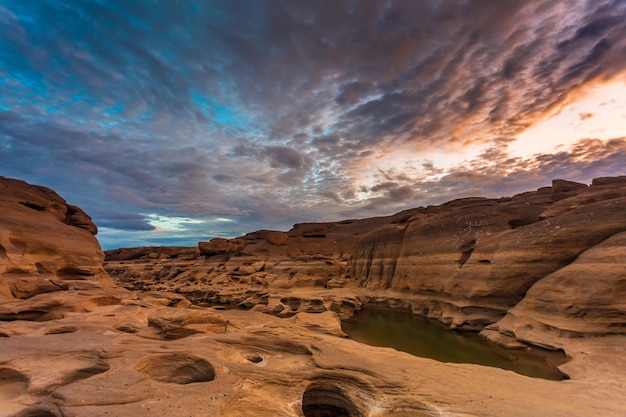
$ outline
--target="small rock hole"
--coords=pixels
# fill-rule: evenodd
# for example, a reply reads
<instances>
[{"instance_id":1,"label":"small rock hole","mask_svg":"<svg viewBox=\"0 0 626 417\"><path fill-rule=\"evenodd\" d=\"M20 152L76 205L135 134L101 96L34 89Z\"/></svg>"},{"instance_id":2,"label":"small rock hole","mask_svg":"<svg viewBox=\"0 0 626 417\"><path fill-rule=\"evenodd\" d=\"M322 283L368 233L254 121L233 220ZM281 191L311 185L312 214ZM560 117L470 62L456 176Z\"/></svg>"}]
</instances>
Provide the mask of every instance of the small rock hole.
<instances>
[{"instance_id":1,"label":"small rock hole","mask_svg":"<svg viewBox=\"0 0 626 417\"><path fill-rule=\"evenodd\" d=\"M258 355L251 355L246 358L249 362L256 363L260 363L263 361L263 357L262 357Z\"/></svg>"},{"instance_id":2,"label":"small rock hole","mask_svg":"<svg viewBox=\"0 0 626 417\"><path fill-rule=\"evenodd\" d=\"M38 211L45 211L46 208L43 206L38 205L33 203L25 202L20 202L20 204L24 206L32 209Z\"/></svg>"},{"instance_id":3,"label":"small rock hole","mask_svg":"<svg viewBox=\"0 0 626 417\"><path fill-rule=\"evenodd\" d=\"M25 393L29 385L29 380L27 376L15 370L8 368L0 368L0 394L1 392L0 398L11 399L16 398Z\"/></svg>"},{"instance_id":4,"label":"small rock hole","mask_svg":"<svg viewBox=\"0 0 626 417\"><path fill-rule=\"evenodd\" d=\"M14 417L60 417L62 414L55 412L45 408L41 408L35 407L33 408L28 408L14 415Z\"/></svg>"}]
</instances>

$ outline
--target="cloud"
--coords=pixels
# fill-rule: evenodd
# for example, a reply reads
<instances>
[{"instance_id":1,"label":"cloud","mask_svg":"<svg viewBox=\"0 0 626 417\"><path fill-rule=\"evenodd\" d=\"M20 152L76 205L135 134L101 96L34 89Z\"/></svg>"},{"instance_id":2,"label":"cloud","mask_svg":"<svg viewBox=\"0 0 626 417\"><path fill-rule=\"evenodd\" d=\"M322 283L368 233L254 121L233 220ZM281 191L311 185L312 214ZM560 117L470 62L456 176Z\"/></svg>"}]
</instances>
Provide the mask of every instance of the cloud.
<instances>
[{"instance_id":1,"label":"cloud","mask_svg":"<svg viewBox=\"0 0 626 417\"><path fill-rule=\"evenodd\" d=\"M102 2L75 1L70 8L58 2L28 2L8 0L0 8L0 35L8 41L0 50L0 174L50 186L94 216L112 246L118 231L126 229L125 243L150 230L143 214L200 219L225 216L236 222L203 228L189 225L192 240L208 234L231 234L259 227L289 227L291 222L361 215L375 215L473 192L491 195L544 184L556 176L582 179L624 172L617 162L623 155L623 142L587 140L555 153L525 159L508 154L506 144L548 112L559 108L590 86L620 77L626 70L626 9L622 0L582 1L435 2L383 0L294 2L286 0L195 1L150 3L114 1ZM459 155L471 146L483 149L483 154L456 166L445 165L431 154ZM380 169L379 162L393 153L403 153L407 163ZM580 113L581 122L592 116ZM103 201L113 209L102 210Z\"/></svg>"},{"instance_id":2,"label":"cloud","mask_svg":"<svg viewBox=\"0 0 626 417\"><path fill-rule=\"evenodd\" d=\"M488 149L477 157L462 164L451 168L435 179L423 172L415 171L412 176L407 175L408 170L400 173L393 170L381 172L378 182L368 190L370 194L356 207L338 212L345 217L361 217L383 212L389 214L404 209L433 204L440 204L456 198L475 196L498 198L536 189L550 184L551 180L561 178L589 184L593 178L623 173L623 162L626 157L626 137L606 141L594 139L583 139L554 154L537 154L527 158L511 157L507 152L506 147Z\"/></svg>"},{"instance_id":3,"label":"cloud","mask_svg":"<svg viewBox=\"0 0 626 417\"><path fill-rule=\"evenodd\" d=\"M95 212L91 214L97 216L98 220L98 225L105 228L126 230L131 231L151 231L155 230L155 227L149 223L145 217L137 214L131 213L101 212Z\"/></svg>"},{"instance_id":4,"label":"cloud","mask_svg":"<svg viewBox=\"0 0 626 417\"><path fill-rule=\"evenodd\" d=\"M268 146L263 149L262 154L265 157L269 159L271 167L286 167L298 171L302 170L306 171L310 167L311 163L309 158L292 149L281 146Z\"/></svg>"}]
</instances>

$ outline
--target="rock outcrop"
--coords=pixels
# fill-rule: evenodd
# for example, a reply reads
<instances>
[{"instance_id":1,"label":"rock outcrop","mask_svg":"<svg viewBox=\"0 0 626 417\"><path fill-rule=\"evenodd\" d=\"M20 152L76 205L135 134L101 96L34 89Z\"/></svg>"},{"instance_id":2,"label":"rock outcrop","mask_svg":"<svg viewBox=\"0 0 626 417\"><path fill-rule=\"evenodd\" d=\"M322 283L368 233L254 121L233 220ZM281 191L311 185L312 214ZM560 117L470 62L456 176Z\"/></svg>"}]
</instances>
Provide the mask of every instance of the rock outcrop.
<instances>
[{"instance_id":1,"label":"rock outcrop","mask_svg":"<svg viewBox=\"0 0 626 417\"><path fill-rule=\"evenodd\" d=\"M568 266L582 254L615 235L626 230L626 182L615 181L608 185L586 185L563 181L555 181L552 187L503 199L461 199L435 207L426 208L400 225L391 224L373 231L359 241L348 266L348 272L361 286L377 290L391 289L424 296L421 303L412 305L414 309L429 317L438 319L453 326L480 330L484 326L497 320L523 299L530 288L548 275ZM614 260L598 270L599 275L616 268L626 276L623 264ZM626 311L622 310L622 323Z\"/></svg>"},{"instance_id":2,"label":"rock outcrop","mask_svg":"<svg viewBox=\"0 0 626 417\"><path fill-rule=\"evenodd\" d=\"M501 320L484 329L488 333L507 336L516 342L549 338L546 347L563 349L573 359L560 367L572 379L558 382L527 377L499 369L467 364L449 364L416 357L390 349L367 346L345 338L337 317L365 302L412 308L424 302L425 293L393 290L395 273L368 286L369 272L355 278L346 272L349 264L359 265L359 250L371 241L381 248L399 248L396 260L401 263L405 236L388 230L392 227L407 229L430 208L406 212L393 217L317 225L300 225L273 243L264 237L244 246L241 254L229 252L183 259L187 249L126 250L133 259L114 261L115 267L136 273L141 268L135 284L201 291L215 291L218 297L245 297L252 310L274 310L285 319L255 311L219 310L192 305L183 295L164 291L131 292L113 286L101 269L102 254L86 219L50 190L3 178L0 235L3 249L0 262L0 417L129 416L157 413L163 416L197 415L222 417L405 416L461 415L469 417L510 416L623 416L626 367L626 336L619 330L623 311L624 232L617 232L585 249L576 259L535 281L518 304ZM561 190L579 199L543 210L540 217L522 228L575 211L581 206L606 203L623 197L583 196L577 191ZM440 272L456 259L457 268L475 263L469 245L453 258L441 257ZM337 273L343 274L343 283L334 276L319 283L318 278ZM29 292L17 291L16 282L28 283ZM491 214L490 227L500 222L502 214ZM419 257L412 251L403 267ZM148 282L149 273L165 272ZM606 223L620 223L614 214ZM594 287L587 285L592 270ZM379 269L376 276L385 277L385 269ZM614 196L621 192L605 189Z\"/></svg>"},{"instance_id":3,"label":"rock outcrop","mask_svg":"<svg viewBox=\"0 0 626 417\"><path fill-rule=\"evenodd\" d=\"M189 262L173 259L136 263L107 261L107 270L129 289L177 291L198 303L232 303L285 317L301 312L334 311L346 318L365 305L404 309L442 322L451 327L479 331L497 322L522 301L530 290L558 271L565 271L584 254L626 230L626 177L595 179L591 186L563 180L554 180L552 186L506 198L465 198L440 205L412 209L387 217L327 223L296 224L281 244L269 242L268 235L281 232L258 231L236 239L217 239L205 245L204 256ZM626 314L622 306L611 304L600 316L613 318L599 333L622 332ZM613 257L596 268L596 275L626 276L624 263ZM608 279L598 279L598 291L609 293L624 284ZM584 293L577 300L583 310L587 308ZM570 308L571 315L581 314ZM536 344L543 345L545 341L535 340Z\"/></svg>"},{"instance_id":4,"label":"rock outcrop","mask_svg":"<svg viewBox=\"0 0 626 417\"><path fill-rule=\"evenodd\" d=\"M162 246L158 247L121 248L113 250L107 251L106 256L107 260L115 261L134 260L142 260L169 259L176 258L182 260L192 260L197 259L200 255L198 248L192 247L167 247Z\"/></svg>"},{"instance_id":5,"label":"rock outcrop","mask_svg":"<svg viewBox=\"0 0 626 417\"><path fill-rule=\"evenodd\" d=\"M0 177L0 300L25 299L40 293L56 291L72 288L82 288L92 285L104 285L113 286L112 282L102 267L104 255L95 236L97 229L91 218L78 207L70 205L53 191L47 188L29 185L22 181Z\"/></svg>"},{"instance_id":6,"label":"rock outcrop","mask_svg":"<svg viewBox=\"0 0 626 417\"><path fill-rule=\"evenodd\" d=\"M523 299L508 311L504 318L484 329L482 334L503 344L526 341L552 348L557 345L560 337L579 337L602 336L614 334L626 334L626 231L613 235L582 253L570 264L548 275L535 283L528 291Z\"/></svg>"}]
</instances>

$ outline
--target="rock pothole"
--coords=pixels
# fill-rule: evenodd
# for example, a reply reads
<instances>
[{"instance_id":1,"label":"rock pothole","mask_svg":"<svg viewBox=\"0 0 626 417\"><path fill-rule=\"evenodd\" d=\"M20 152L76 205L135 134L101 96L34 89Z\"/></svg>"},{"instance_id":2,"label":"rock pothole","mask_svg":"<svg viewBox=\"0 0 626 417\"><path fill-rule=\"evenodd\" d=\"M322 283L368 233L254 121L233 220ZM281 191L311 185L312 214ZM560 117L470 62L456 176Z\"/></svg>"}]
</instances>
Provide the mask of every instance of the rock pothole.
<instances>
[{"instance_id":1,"label":"rock pothole","mask_svg":"<svg viewBox=\"0 0 626 417\"><path fill-rule=\"evenodd\" d=\"M333 384L326 383L314 382L307 387L303 395L302 402L302 411L305 417L363 417L364 413L354 403L346 394L342 388Z\"/></svg>"},{"instance_id":2,"label":"rock pothole","mask_svg":"<svg viewBox=\"0 0 626 417\"><path fill-rule=\"evenodd\" d=\"M246 355L246 360L252 363L253 363L257 364L262 362L263 361L263 357L257 354L251 354L247 356Z\"/></svg>"},{"instance_id":3,"label":"rock pothole","mask_svg":"<svg viewBox=\"0 0 626 417\"><path fill-rule=\"evenodd\" d=\"M215 378L215 371L211 364L207 361L201 358L191 355L183 353L174 353L170 354L165 354L144 359L136 367L137 370L147 375L152 379L160 382L180 384L184 384L213 381Z\"/></svg>"},{"instance_id":4,"label":"rock pothole","mask_svg":"<svg viewBox=\"0 0 626 417\"><path fill-rule=\"evenodd\" d=\"M29 385L29 378L25 375L11 368L0 368L0 399L8 400L16 398L25 393Z\"/></svg>"}]
</instances>

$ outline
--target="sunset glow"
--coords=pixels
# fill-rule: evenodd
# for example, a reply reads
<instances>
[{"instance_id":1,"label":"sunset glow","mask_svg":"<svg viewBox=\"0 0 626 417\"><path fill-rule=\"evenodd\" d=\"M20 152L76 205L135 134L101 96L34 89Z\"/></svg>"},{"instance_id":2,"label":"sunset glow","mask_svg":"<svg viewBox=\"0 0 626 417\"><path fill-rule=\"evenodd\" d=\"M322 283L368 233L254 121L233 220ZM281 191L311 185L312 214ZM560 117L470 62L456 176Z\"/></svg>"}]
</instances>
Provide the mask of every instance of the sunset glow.
<instances>
[{"instance_id":1,"label":"sunset glow","mask_svg":"<svg viewBox=\"0 0 626 417\"><path fill-rule=\"evenodd\" d=\"M535 154L555 152L559 149L564 149L581 139L594 138L603 140L622 137L626 136L626 81L620 80L592 87L573 102L537 121L534 125L517 136L517 140L509 145L509 151L512 155L521 156L529 156Z\"/></svg>"}]
</instances>

